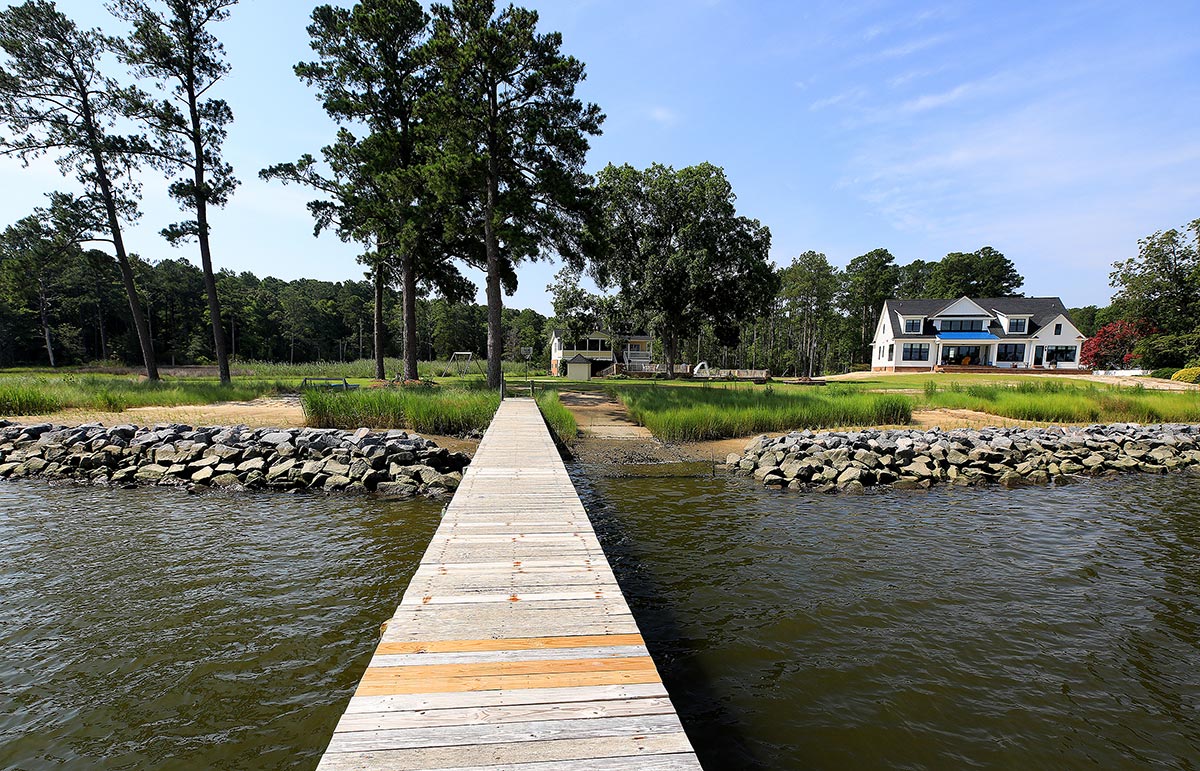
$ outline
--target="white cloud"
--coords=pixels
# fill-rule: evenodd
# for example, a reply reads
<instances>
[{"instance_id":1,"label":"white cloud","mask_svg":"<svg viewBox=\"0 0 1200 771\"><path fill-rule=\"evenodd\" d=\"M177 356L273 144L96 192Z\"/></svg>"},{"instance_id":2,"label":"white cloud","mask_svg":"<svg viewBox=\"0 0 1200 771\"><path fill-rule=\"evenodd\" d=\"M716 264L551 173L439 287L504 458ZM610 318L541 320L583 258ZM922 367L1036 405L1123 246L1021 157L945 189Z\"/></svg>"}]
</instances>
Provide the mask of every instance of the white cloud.
<instances>
[{"instance_id":1,"label":"white cloud","mask_svg":"<svg viewBox=\"0 0 1200 771\"><path fill-rule=\"evenodd\" d=\"M651 108L648 113L649 118L660 125L668 127L676 125L679 121L680 117L677 112L665 106L658 105Z\"/></svg>"}]
</instances>

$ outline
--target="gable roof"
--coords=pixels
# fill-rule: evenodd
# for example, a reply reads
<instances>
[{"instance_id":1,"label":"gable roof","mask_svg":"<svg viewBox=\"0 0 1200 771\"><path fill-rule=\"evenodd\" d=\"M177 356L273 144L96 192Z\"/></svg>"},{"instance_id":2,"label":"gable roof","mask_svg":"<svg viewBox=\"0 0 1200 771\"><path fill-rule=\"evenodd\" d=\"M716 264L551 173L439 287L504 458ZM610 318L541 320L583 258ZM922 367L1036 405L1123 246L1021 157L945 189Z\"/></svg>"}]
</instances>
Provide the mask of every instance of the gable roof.
<instances>
[{"instance_id":1,"label":"gable roof","mask_svg":"<svg viewBox=\"0 0 1200 771\"><path fill-rule=\"evenodd\" d=\"M1011 334L995 320L990 324L988 331L1000 337L1028 337L1061 315L1071 321L1067 309L1059 297L1003 297L999 298L969 298L976 304L990 312L996 312L1006 315L1028 316L1030 321L1025 332ZM896 330L895 337L930 337L935 333L930 318L936 316L959 301L960 297L953 300L939 299L888 299L884 305L884 313L902 316L921 316L925 318L924 329L918 333L905 333L900 327Z\"/></svg>"}]
</instances>

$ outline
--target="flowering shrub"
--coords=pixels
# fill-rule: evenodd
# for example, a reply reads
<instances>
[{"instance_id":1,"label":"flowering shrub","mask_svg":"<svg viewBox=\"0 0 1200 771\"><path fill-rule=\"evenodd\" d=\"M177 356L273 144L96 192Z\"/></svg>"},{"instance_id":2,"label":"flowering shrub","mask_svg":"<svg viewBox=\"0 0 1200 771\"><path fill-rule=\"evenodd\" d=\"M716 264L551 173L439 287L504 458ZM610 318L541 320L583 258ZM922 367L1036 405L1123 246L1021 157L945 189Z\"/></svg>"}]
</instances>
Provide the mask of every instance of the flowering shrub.
<instances>
[{"instance_id":1,"label":"flowering shrub","mask_svg":"<svg viewBox=\"0 0 1200 771\"><path fill-rule=\"evenodd\" d=\"M1140 362L1141 356L1133 350L1138 342L1152 331L1145 322L1116 321L1102 327L1083 344L1081 352L1081 364L1090 369L1124 369L1136 367Z\"/></svg>"},{"instance_id":2,"label":"flowering shrub","mask_svg":"<svg viewBox=\"0 0 1200 771\"><path fill-rule=\"evenodd\" d=\"M1194 367L1180 370L1173 375L1171 379L1177 381L1188 383L1196 383L1200 378L1200 367Z\"/></svg>"}]
</instances>

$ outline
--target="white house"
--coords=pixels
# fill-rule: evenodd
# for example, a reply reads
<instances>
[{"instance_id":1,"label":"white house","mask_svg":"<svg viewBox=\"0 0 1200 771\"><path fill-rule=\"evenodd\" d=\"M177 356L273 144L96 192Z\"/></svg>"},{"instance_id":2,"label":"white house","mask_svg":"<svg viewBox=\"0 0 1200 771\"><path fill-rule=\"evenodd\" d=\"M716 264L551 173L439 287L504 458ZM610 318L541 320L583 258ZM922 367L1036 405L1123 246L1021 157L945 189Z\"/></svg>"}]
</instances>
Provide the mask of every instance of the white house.
<instances>
[{"instance_id":1,"label":"white house","mask_svg":"<svg viewBox=\"0 0 1200 771\"><path fill-rule=\"evenodd\" d=\"M618 357L614 358L610 332L595 331L578 340L569 340L565 338L565 330L553 329L551 335L551 374L555 376L567 375L564 362L578 356L582 356L592 361L594 374L614 363L626 365L647 365L651 360L651 338L646 335L632 335L624 336L625 344Z\"/></svg>"},{"instance_id":2,"label":"white house","mask_svg":"<svg viewBox=\"0 0 1200 771\"><path fill-rule=\"evenodd\" d=\"M961 366L1030 369L1080 369L1080 349L1085 338L1067 315L1067 311L1060 298L961 298L954 300L922 299L886 301L874 336L871 368L876 371L932 370L936 367Z\"/></svg>"}]
</instances>

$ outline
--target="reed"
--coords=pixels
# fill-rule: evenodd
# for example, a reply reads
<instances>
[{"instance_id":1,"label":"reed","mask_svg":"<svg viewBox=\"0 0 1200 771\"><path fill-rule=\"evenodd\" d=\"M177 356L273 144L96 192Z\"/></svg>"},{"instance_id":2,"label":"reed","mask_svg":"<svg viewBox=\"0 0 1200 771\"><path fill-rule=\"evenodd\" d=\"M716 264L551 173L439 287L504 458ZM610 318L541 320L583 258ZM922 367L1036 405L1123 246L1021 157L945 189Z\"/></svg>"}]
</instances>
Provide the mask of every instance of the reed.
<instances>
[{"instance_id":1,"label":"reed","mask_svg":"<svg viewBox=\"0 0 1200 771\"><path fill-rule=\"evenodd\" d=\"M904 425L912 421L912 401L905 396L867 393L852 389L831 387L822 391L808 390L804 391L737 388L612 387L612 391L626 406L632 419L648 428L657 437L665 441L699 441L746 436L762 432L855 426Z\"/></svg>"},{"instance_id":2,"label":"reed","mask_svg":"<svg viewBox=\"0 0 1200 771\"><path fill-rule=\"evenodd\" d=\"M946 389L925 394L925 403L932 407L972 410L1035 423L1066 423L1131 422L1137 423L1192 422L1200 421L1200 391L1173 392L1148 390L1141 386L1129 387L1066 384L1054 381L1024 383L1014 386L992 385L972 385L964 388L952 383Z\"/></svg>"},{"instance_id":3,"label":"reed","mask_svg":"<svg viewBox=\"0 0 1200 771\"><path fill-rule=\"evenodd\" d=\"M537 403L548 425L563 444L568 444L574 441L578 435L578 426L573 414L562 404L557 391L552 390L544 392L537 397Z\"/></svg>"},{"instance_id":4,"label":"reed","mask_svg":"<svg viewBox=\"0 0 1200 771\"><path fill-rule=\"evenodd\" d=\"M301 399L307 425L315 427L350 429L362 427L407 429L423 433L454 435L485 428L490 422L500 402L499 394L491 391L435 388L377 388L352 391L341 391L330 389L305 389Z\"/></svg>"},{"instance_id":5,"label":"reed","mask_svg":"<svg viewBox=\"0 0 1200 771\"><path fill-rule=\"evenodd\" d=\"M156 382L138 381L123 377L99 375L66 376L0 377L0 415L14 416L48 414L71 408L78 408L106 412L121 412L132 407L197 405L228 401L244 401L288 390L286 384L270 381L237 381L231 386L222 386L218 382L192 379L174 379Z\"/></svg>"}]
</instances>

